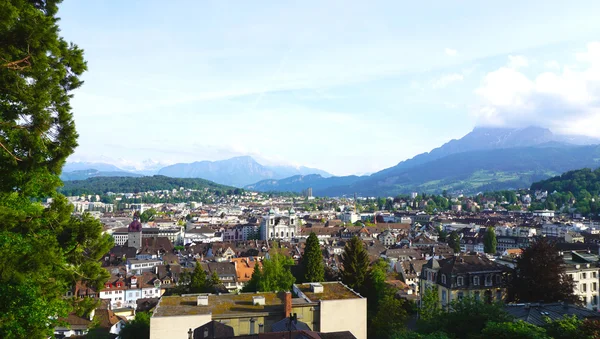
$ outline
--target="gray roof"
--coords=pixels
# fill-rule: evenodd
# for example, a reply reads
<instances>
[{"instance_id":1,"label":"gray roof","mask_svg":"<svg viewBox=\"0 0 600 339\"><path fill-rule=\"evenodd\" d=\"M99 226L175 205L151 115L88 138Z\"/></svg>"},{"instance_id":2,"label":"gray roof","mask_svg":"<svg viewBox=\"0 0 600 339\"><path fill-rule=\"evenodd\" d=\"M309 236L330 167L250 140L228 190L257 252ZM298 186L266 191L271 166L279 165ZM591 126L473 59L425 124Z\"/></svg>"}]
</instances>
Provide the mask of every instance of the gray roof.
<instances>
[{"instance_id":1,"label":"gray roof","mask_svg":"<svg viewBox=\"0 0 600 339\"><path fill-rule=\"evenodd\" d=\"M305 323L297 320L291 322L289 318L285 318L271 325L271 332L281 332L294 331L299 330L312 331L309 326Z\"/></svg>"},{"instance_id":2,"label":"gray roof","mask_svg":"<svg viewBox=\"0 0 600 339\"><path fill-rule=\"evenodd\" d=\"M546 324L543 318L548 317L552 320L560 319L566 315L570 316L575 314L579 319L592 318L600 318L600 313L581 307L572 304L560 303L549 303L545 304L537 303L532 303L530 304L510 304L505 306L504 310L515 318L538 326L542 326Z\"/></svg>"}]
</instances>

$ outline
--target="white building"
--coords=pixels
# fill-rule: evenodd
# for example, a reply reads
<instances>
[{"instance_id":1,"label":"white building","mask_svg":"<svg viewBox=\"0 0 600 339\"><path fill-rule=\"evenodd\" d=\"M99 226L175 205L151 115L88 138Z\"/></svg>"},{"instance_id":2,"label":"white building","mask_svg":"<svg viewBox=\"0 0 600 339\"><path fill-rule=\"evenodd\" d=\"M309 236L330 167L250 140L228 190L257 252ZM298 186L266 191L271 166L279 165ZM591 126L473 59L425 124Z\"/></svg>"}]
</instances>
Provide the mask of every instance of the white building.
<instances>
[{"instance_id":1,"label":"white building","mask_svg":"<svg viewBox=\"0 0 600 339\"><path fill-rule=\"evenodd\" d=\"M271 209L266 216L264 216L260 226L261 240L276 239L290 240L298 235L298 219L293 209L290 209L287 215L277 214Z\"/></svg>"},{"instance_id":2,"label":"white building","mask_svg":"<svg viewBox=\"0 0 600 339\"><path fill-rule=\"evenodd\" d=\"M600 268L595 265L600 259L598 255L585 252L584 253L572 251L572 252L563 254L563 259L567 267L566 269L566 273L573 278L575 285L574 292L582 301L587 308L593 310L598 310L599 298L599 280Z\"/></svg>"}]
</instances>

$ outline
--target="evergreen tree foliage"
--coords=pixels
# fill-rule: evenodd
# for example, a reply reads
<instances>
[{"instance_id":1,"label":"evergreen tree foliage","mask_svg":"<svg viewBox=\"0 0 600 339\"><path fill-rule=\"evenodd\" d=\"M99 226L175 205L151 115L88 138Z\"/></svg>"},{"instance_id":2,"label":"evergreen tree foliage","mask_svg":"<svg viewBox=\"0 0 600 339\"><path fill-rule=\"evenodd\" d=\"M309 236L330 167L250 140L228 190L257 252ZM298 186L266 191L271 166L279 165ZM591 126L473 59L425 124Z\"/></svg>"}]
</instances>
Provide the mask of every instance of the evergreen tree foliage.
<instances>
[{"instance_id":1,"label":"evergreen tree foliage","mask_svg":"<svg viewBox=\"0 0 600 339\"><path fill-rule=\"evenodd\" d=\"M109 235L102 235L101 223L88 215L79 217L71 216L72 206L56 190L61 184L59 175L67 157L75 150L77 137L70 105L71 92L82 84L79 78L86 68L82 50L59 37L57 12L59 0L40 1L13 0L0 2L0 254L3 259L0 265L0 338L34 338L51 336L59 318L67 315L74 308L69 300L62 297L78 280L98 290L108 278L108 272L100 267L99 259L113 246ZM39 202L46 198L52 198L52 202L46 207Z\"/></svg>"},{"instance_id":2,"label":"evergreen tree foliage","mask_svg":"<svg viewBox=\"0 0 600 339\"><path fill-rule=\"evenodd\" d=\"M309 282L320 282L325 280L325 271L322 253L320 245L317 237L315 233L312 231L307 239L303 257L302 258L302 267L304 274L304 281Z\"/></svg>"},{"instance_id":3,"label":"evergreen tree foliage","mask_svg":"<svg viewBox=\"0 0 600 339\"><path fill-rule=\"evenodd\" d=\"M458 233L459 232L453 231L447 236L447 241L449 246L453 249L455 253L459 253L461 252L460 241L460 237Z\"/></svg>"},{"instance_id":4,"label":"evergreen tree foliage","mask_svg":"<svg viewBox=\"0 0 600 339\"><path fill-rule=\"evenodd\" d=\"M210 283L205 270L201 267L200 263L197 263L190 277L189 290L190 293L204 293L209 292L209 288Z\"/></svg>"},{"instance_id":5,"label":"evergreen tree foliage","mask_svg":"<svg viewBox=\"0 0 600 339\"><path fill-rule=\"evenodd\" d=\"M553 243L543 238L536 241L523 251L521 257L517 259L515 273L511 283L509 291L512 299L518 302L555 302L562 301L574 303L580 302L574 294L574 280L565 273L564 261Z\"/></svg>"},{"instance_id":6,"label":"evergreen tree foliage","mask_svg":"<svg viewBox=\"0 0 600 339\"><path fill-rule=\"evenodd\" d=\"M362 242L358 237L354 236L351 240L346 243L342 257L342 263L343 267L341 272L342 282L352 288L352 289L360 291L364 285L365 281L367 278L369 266L369 256Z\"/></svg>"},{"instance_id":7,"label":"evergreen tree foliage","mask_svg":"<svg viewBox=\"0 0 600 339\"><path fill-rule=\"evenodd\" d=\"M504 322L494 322L492 321L488 322L481 334L483 338L508 339L512 339L516 338L523 339L551 339L544 328L530 324L521 320L516 321Z\"/></svg>"},{"instance_id":8,"label":"evergreen tree foliage","mask_svg":"<svg viewBox=\"0 0 600 339\"><path fill-rule=\"evenodd\" d=\"M484 237L484 252L490 254L495 254L497 251L497 241L495 231L496 230L492 227L488 227L486 230Z\"/></svg>"},{"instance_id":9,"label":"evergreen tree foliage","mask_svg":"<svg viewBox=\"0 0 600 339\"><path fill-rule=\"evenodd\" d=\"M262 272L258 263L256 263L254 267L252 275L250 280L246 283L242 289L242 292L259 292L260 290L260 282L261 282L263 278L262 276Z\"/></svg>"},{"instance_id":10,"label":"evergreen tree foliage","mask_svg":"<svg viewBox=\"0 0 600 339\"><path fill-rule=\"evenodd\" d=\"M370 323L369 328L373 334L368 336L371 337L385 339L394 337L397 333L405 330L405 323L407 319L407 313L403 305L403 301L398 299L391 293L384 296L379 302L378 311Z\"/></svg>"},{"instance_id":11,"label":"evergreen tree foliage","mask_svg":"<svg viewBox=\"0 0 600 339\"><path fill-rule=\"evenodd\" d=\"M135 319L126 324L121 330L119 334L119 338L124 339L148 339L150 336L150 313L146 312L136 312Z\"/></svg>"}]
</instances>

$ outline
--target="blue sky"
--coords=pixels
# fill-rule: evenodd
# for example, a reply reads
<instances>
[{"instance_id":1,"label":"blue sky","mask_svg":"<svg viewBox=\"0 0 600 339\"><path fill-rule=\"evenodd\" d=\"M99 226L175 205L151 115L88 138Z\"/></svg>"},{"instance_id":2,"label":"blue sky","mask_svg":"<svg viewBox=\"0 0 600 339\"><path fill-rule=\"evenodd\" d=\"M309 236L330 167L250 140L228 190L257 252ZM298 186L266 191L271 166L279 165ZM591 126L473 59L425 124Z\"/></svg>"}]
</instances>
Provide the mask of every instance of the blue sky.
<instances>
[{"instance_id":1,"label":"blue sky","mask_svg":"<svg viewBox=\"0 0 600 339\"><path fill-rule=\"evenodd\" d=\"M70 161L105 161L129 168L181 162L223 159L238 155L252 155L261 163L315 166L338 175L374 172L436 147L453 138L460 138L478 125L518 126L537 124L561 133L600 136L600 38L599 1L528 1L524 2L454 1L140 1L87 1L65 0L60 9L62 36L84 48L89 70L84 76L85 85L75 93L72 104L81 144Z\"/></svg>"}]
</instances>

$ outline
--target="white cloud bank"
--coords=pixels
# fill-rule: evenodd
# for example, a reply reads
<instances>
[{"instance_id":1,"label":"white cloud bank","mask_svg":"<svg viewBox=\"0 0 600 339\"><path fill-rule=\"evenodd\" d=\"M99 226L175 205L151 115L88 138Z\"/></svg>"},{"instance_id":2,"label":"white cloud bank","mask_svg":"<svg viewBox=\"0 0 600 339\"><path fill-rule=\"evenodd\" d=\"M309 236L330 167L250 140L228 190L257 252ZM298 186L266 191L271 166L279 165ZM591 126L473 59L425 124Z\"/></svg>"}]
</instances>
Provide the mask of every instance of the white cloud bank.
<instances>
[{"instance_id":1,"label":"white cloud bank","mask_svg":"<svg viewBox=\"0 0 600 339\"><path fill-rule=\"evenodd\" d=\"M525 57L510 55L508 65L486 74L480 87L474 91L481 100L474 113L480 125L504 126L518 126L535 125L547 127L556 132L600 137L600 42L588 43L585 51L576 55L577 65L560 67L555 71L547 71L530 77L521 71L530 65ZM552 67L557 68L558 63L553 63Z\"/></svg>"},{"instance_id":2,"label":"white cloud bank","mask_svg":"<svg viewBox=\"0 0 600 339\"><path fill-rule=\"evenodd\" d=\"M445 52L446 55L451 56L451 57L456 56L458 55L458 51L454 49L449 48L445 48L444 52Z\"/></svg>"}]
</instances>

